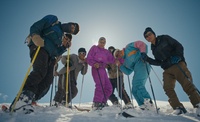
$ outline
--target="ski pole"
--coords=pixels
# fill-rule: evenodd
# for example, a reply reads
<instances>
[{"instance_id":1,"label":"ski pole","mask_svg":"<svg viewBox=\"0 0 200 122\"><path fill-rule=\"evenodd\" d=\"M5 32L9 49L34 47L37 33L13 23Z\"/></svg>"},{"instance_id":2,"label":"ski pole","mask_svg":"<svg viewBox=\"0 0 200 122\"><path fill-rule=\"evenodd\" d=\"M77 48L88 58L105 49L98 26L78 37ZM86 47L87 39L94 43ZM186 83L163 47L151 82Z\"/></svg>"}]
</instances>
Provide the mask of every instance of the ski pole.
<instances>
[{"instance_id":1,"label":"ski pole","mask_svg":"<svg viewBox=\"0 0 200 122\"><path fill-rule=\"evenodd\" d=\"M69 68L69 57L70 59L69 55L70 49L68 48L67 62L67 66L66 75L66 102L65 106L67 107L68 105L68 101L67 103L68 99L68 82Z\"/></svg>"},{"instance_id":2,"label":"ski pole","mask_svg":"<svg viewBox=\"0 0 200 122\"><path fill-rule=\"evenodd\" d=\"M151 65L150 66L157 78L160 82L161 86L163 86L163 82L160 80L158 76L154 70Z\"/></svg>"},{"instance_id":3,"label":"ski pole","mask_svg":"<svg viewBox=\"0 0 200 122\"><path fill-rule=\"evenodd\" d=\"M53 88L53 83L54 85L53 81L52 84L50 85L52 85L51 89L50 102L50 106L52 106L52 100Z\"/></svg>"},{"instance_id":4,"label":"ski pole","mask_svg":"<svg viewBox=\"0 0 200 122\"><path fill-rule=\"evenodd\" d=\"M55 76L55 95L57 91L57 84L58 86L57 81L57 76Z\"/></svg>"},{"instance_id":5,"label":"ski pole","mask_svg":"<svg viewBox=\"0 0 200 122\"><path fill-rule=\"evenodd\" d=\"M25 76L24 81L23 81L19 91L15 100L14 101L13 106L11 108L11 114L12 114L18 100L20 95L21 95L23 89L27 79L28 75L29 74L33 64L34 64L36 58L40 49L40 46L38 46L38 47L35 54L34 55L33 59L31 63Z\"/></svg>"},{"instance_id":6,"label":"ski pole","mask_svg":"<svg viewBox=\"0 0 200 122\"><path fill-rule=\"evenodd\" d=\"M117 71L117 86L119 99L121 94L121 114L122 112L122 86L121 88L122 84L121 82L120 87L119 89L119 76L118 65L116 65Z\"/></svg>"},{"instance_id":7,"label":"ski pole","mask_svg":"<svg viewBox=\"0 0 200 122\"><path fill-rule=\"evenodd\" d=\"M158 115L158 110L156 100L153 89L152 83L150 77L149 71L148 70L147 63L144 64L146 64L146 68L148 75L149 80L151 88L151 89L155 103L157 113Z\"/></svg>"},{"instance_id":8,"label":"ski pole","mask_svg":"<svg viewBox=\"0 0 200 122\"><path fill-rule=\"evenodd\" d=\"M101 79L100 74L98 68L97 70L100 82L100 83L103 93L105 101L106 99L105 91L104 91Z\"/></svg>"},{"instance_id":9,"label":"ski pole","mask_svg":"<svg viewBox=\"0 0 200 122\"><path fill-rule=\"evenodd\" d=\"M134 108L133 100L133 96L131 88L130 80L129 75L127 75L128 79L129 87L130 94L132 103L132 107Z\"/></svg>"},{"instance_id":10,"label":"ski pole","mask_svg":"<svg viewBox=\"0 0 200 122\"><path fill-rule=\"evenodd\" d=\"M193 81L189 78L185 72L180 66L179 64L176 64L179 69L184 75L188 80L189 81L192 83L198 93L199 95L200 93L200 92L193 83Z\"/></svg>"},{"instance_id":11,"label":"ski pole","mask_svg":"<svg viewBox=\"0 0 200 122\"><path fill-rule=\"evenodd\" d=\"M68 84L69 82L69 88L70 98L71 110L72 108L72 95L71 84L70 73L69 76L69 80ZM66 100L66 102L67 102L67 101Z\"/></svg>"},{"instance_id":12,"label":"ski pole","mask_svg":"<svg viewBox=\"0 0 200 122\"><path fill-rule=\"evenodd\" d=\"M84 76L83 74L82 79L81 89L79 102L79 108L80 106L82 94L83 84L84 80Z\"/></svg>"}]
</instances>

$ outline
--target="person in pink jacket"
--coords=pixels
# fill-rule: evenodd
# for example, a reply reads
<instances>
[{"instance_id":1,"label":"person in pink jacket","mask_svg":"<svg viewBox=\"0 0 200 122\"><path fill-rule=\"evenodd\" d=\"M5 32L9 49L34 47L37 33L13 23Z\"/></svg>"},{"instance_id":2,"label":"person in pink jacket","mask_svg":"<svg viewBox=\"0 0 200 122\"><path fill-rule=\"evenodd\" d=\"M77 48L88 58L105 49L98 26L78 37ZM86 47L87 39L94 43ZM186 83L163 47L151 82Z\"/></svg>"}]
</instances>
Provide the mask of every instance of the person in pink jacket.
<instances>
[{"instance_id":1,"label":"person in pink jacket","mask_svg":"<svg viewBox=\"0 0 200 122\"><path fill-rule=\"evenodd\" d=\"M107 64L112 63L114 63L115 60L111 53L106 49L104 48L106 43L106 39L103 37L101 37L98 42L98 45L93 45L90 49L87 56L87 62L92 68L92 73L93 79L95 83L95 89L93 101L93 110L101 110L106 104L108 99L112 92L112 86L110 82L107 74L106 69Z\"/></svg>"}]
</instances>

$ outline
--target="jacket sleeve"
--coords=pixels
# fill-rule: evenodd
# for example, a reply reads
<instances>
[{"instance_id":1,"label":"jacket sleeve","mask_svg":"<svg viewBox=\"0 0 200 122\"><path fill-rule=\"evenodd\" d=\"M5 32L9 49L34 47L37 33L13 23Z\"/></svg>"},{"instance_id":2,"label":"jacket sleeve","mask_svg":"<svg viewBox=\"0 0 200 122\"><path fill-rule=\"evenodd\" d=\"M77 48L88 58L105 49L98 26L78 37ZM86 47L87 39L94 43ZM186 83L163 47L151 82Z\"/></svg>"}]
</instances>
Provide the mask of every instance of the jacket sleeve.
<instances>
[{"instance_id":1,"label":"jacket sleeve","mask_svg":"<svg viewBox=\"0 0 200 122\"><path fill-rule=\"evenodd\" d=\"M87 63L91 66L93 67L96 62L94 59L95 52L95 48L96 46L95 45L91 47L88 53L87 58Z\"/></svg>"},{"instance_id":2,"label":"jacket sleeve","mask_svg":"<svg viewBox=\"0 0 200 122\"><path fill-rule=\"evenodd\" d=\"M133 71L127 68L123 65L122 66L121 64L120 69L124 74L129 75L133 72Z\"/></svg>"},{"instance_id":3,"label":"jacket sleeve","mask_svg":"<svg viewBox=\"0 0 200 122\"><path fill-rule=\"evenodd\" d=\"M67 55L63 55L61 59L62 64L65 65L67 61Z\"/></svg>"},{"instance_id":4,"label":"jacket sleeve","mask_svg":"<svg viewBox=\"0 0 200 122\"><path fill-rule=\"evenodd\" d=\"M147 50L147 45L142 41L135 41L133 44L135 48L137 48L141 51L139 52L143 52L147 53L148 49Z\"/></svg>"},{"instance_id":5,"label":"jacket sleeve","mask_svg":"<svg viewBox=\"0 0 200 122\"><path fill-rule=\"evenodd\" d=\"M57 20L58 22L58 18L56 16L52 15L48 15L46 16L40 20L34 23L30 28L30 34L32 37L32 34L36 34L41 35L44 28L45 29L49 27L53 25L52 24L56 22Z\"/></svg>"},{"instance_id":6,"label":"jacket sleeve","mask_svg":"<svg viewBox=\"0 0 200 122\"><path fill-rule=\"evenodd\" d=\"M146 61L150 64L153 65L157 66L161 66L161 64L162 62L158 60L150 58L149 56Z\"/></svg>"}]
</instances>

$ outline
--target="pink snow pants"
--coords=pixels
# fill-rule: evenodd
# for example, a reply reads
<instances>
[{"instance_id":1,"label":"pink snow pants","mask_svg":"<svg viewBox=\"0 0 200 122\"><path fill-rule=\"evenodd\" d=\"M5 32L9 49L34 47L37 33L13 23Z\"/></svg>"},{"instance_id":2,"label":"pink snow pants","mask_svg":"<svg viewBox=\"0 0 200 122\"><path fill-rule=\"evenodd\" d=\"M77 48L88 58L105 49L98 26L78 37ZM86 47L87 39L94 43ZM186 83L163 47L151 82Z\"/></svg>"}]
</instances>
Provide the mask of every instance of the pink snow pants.
<instances>
[{"instance_id":1,"label":"pink snow pants","mask_svg":"<svg viewBox=\"0 0 200 122\"><path fill-rule=\"evenodd\" d=\"M105 68L99 67L101 68L95 69L97 68L92 67L92 73L93 79L95 83L95 90L94 95L93 102L106 103L108 99L112 93L112 86L110 82L107 74Z\"/></svg>"}]
</instances>

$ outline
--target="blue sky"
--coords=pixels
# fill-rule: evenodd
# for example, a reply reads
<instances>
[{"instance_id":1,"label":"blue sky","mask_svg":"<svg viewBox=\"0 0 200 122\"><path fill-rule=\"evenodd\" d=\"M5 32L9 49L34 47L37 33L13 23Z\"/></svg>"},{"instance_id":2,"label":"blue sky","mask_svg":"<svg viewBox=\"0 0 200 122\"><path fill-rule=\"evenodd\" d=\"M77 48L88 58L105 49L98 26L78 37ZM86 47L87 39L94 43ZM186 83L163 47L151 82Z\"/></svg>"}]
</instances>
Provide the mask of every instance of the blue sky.
<instances>
[{"instance_id":1,"label":"blue sky","mask_svg":"<svg viewBox=\"0 0 200 122\"><path fill-rule=\"evenodd\" d=\"M124 47L129 43L134 41L141 40L145 42L150 46L150 44L144 39L143 34L146 27L151 27L157 35L163 34L167 34L178 40L184 47L184 53L188 67L192 74L194 83L200 90L200 77L199 73L200 69L199 63L200 41L199 43L200 13L200 0L135 0L76 0L46 0L38 1L22 0L14 1L8 0L0 3L0 33L1 37L0 54L1 57L0 64L1 69L0 74L0 103L5 102L11 102L18 92L30 64L29 50L24 41L26 37L29 33L29 29L32 24L48 14L53 14L57 16L61 22L76 22L80 24L80 32L78 35L74 36L70 53L77 53L77 50L81 47L85 47L88 51L92 45L96 44L99 37L103 36L107 39L106 48L112 45L120 49ZM94 92L94 84L91 75L90 66L88 72L84 77L84 80L82 98L82 102L88 102L92 101ZM150 76L154 90L156 99L159 100L163 100L167 101L167 97L165 94L161 85L153 71L152 71ZM177 82L176 87L177 93L181 101L188 101L188 98L178 83ZM79 102L81 84L82 80L82 75L79 75L78 80L78 85L79 93L73 101L77 103ZM152 66L153 68L160 79L162 80L162 74L163 70L159 67ZM49 102L50 95L49 93L38 102ZM125 86L128 93L129 93L129 88L127 78L125 75ZM147 81L146 87L152 97L149 81ZM149 51L148 56L153 57L149 46ZM132 79L133 74L129 76ZM59 70L62 66L60 63Z\"/></svg>"}]
</instances>

